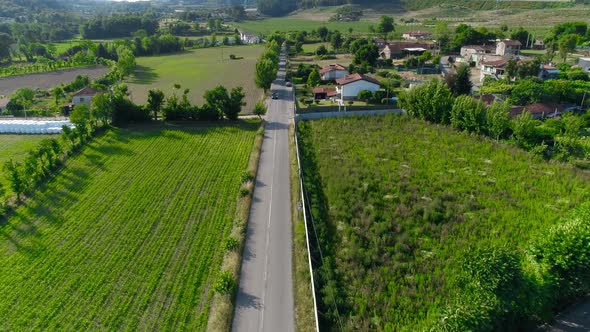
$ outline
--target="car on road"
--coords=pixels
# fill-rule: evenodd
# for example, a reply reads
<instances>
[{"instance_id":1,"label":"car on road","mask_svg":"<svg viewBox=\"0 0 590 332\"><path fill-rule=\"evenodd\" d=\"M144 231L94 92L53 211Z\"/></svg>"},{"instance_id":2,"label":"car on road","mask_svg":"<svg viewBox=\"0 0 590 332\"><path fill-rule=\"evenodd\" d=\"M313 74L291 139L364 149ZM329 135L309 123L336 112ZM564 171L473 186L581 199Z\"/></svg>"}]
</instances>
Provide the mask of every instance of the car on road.
<instances>
[{"instance_id":1,"label":"car on road","mask_svg":"<svg viewBox=\"0 0 590 332\"><path fill-rule=\"evenodd\" d=\"M278 99L278 93L274 92L273 94L272 92L272 99Z\"/></svg>"},{"instance_id":2,"label":"car on road","mask_svg":"<svg viewBox=\"0 0 590 332\"><path fill-rule=\"evenodd\" d=\"M288 81L287 83L286 81L286 86L288 87L292 87L292 83Z\"/></svg>"}]
</instances>

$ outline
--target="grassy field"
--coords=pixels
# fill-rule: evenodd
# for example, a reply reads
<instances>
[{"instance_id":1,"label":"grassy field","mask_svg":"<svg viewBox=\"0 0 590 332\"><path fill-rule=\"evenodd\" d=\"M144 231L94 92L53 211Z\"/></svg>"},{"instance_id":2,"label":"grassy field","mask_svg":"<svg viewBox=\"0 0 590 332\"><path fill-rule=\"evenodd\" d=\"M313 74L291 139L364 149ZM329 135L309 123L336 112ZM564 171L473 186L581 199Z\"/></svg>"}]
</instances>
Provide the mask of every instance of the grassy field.
<instances>
[{"instance_id":1,"label":"grassy field","mask_svg":"<svg viewBox=\"0 0 590 332\"><path fill-rule=\"evenodd\" d=\"M4 163L11 159L18 161L22 161L28 152L38 146L39 142L44 139L58 137L55 135L18 135L0 134L0 183L7 185L7 181L2 170Z\"/></svg>"},{"instance_id":2,"label":"grassy field","mask_svg":"<svg viewBox=\"0 0 590 332\"><path fill-rule=\"evenodd\" d=\"M162 125L112 131L95 140L78 156L69 160L65 170L16 210L14 214L0 224L0 303L0 330L180 330L195 331L204 330L208 315L213 283L218 273L224 251L222 244L231 228L243 173L247 166L259 122L250 121L223 126L196 125L192 126Z\"/></svg>"},{"instance_id":3,"label":"grassy field","mask_svg":"<svg viewBox=\"0 0 590 332\"><path fill-rule=\"evenodd\" d=\"M472 248L506 247L520 251L530 245L530 239L543 233L574 207L590 198L589 176L567 165L547 162L511 146L400 116L331 119L301 122L298 128L304 163L304 176L324 256L324 266L316 266L315 275L319 281L321 309L325 330L352 331L376 330L405 331L423 330L437 318L437 314L451 302L458 288L459 260Z\"/></svg>"},{"instance_id":4,"label":"grassy field","mask_svg":"<svg viewBox=\"0 0 590 332\"><path fill-rule=\"evenodd\" d=\"M256 102L261 96L263 92L254 85L255 64L264 49L264 45L251 45L253 46L222 47L193 50L173 55L169 55L137 58L137 70L126 82L129 86L132 99L138 103L145 103L149 89L157 88L162 90L168 95L172 93L174 84L178 83L184 88L190 89L189 95L191 102L201 104L204 92L219 85L223 85L227 88L242 86L246 94L247 106L243 109L246 111L251 110ZM230 53L243 58L238 60L229 60ZM221 57L223 53L223 63Z\"/></svg>"}]
</instances>

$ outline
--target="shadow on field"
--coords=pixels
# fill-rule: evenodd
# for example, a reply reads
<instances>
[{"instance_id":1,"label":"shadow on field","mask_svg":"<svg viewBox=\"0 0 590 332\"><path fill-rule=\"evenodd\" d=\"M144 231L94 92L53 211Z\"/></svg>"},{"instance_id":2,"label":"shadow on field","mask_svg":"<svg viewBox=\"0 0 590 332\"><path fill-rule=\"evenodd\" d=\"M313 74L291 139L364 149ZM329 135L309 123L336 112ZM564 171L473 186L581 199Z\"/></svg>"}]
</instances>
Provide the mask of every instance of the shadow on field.
<instances>
[{"instance_id":1,"label":"shadow on field","mask_svg":"<svg viewBox=\"0 0 590 332\"><path fill-rule=\"evenodd\" d=\"M160 76L155 72L153 68L144 66L137 65L134 74L128 81L130 83L147 85L155 83Z\"/></svg>"}]
</instances>

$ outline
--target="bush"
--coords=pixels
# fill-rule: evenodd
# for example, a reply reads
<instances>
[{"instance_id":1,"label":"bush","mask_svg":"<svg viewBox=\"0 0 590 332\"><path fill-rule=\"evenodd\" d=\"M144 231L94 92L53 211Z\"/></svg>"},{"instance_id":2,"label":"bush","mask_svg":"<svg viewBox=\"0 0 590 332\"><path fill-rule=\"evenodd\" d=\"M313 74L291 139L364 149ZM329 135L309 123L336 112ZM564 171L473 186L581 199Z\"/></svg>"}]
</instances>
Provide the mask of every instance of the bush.
<instances>
[{"instance_id":1,"label":"bush","mask_svg":"<svg viewBox=\"0 0 590 332\"><path fill-rule=\"evenodd\" d=\"M218 277L214 285L214 290L221 294L233 294L237 286L237 284L231 272L229 271L222 271Z\"/></svg>"},{"instance_id":2,"label":"bush","mask_svg":"<svg viewBox=\"0 0 590 332\"><path fill-rule=\"evenodd\" d=\"M230 237L225 240L225 249L228 251L232 251L236 250L239 246L239 240L233 237Z\"/></svg>"}]
</instances>

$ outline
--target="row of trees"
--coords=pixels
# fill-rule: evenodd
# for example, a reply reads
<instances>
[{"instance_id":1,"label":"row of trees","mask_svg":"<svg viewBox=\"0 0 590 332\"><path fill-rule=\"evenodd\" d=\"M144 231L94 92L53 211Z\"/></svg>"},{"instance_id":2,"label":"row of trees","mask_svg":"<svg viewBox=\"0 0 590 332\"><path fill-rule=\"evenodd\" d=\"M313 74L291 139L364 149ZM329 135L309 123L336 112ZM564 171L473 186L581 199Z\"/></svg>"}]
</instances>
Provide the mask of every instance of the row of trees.
<instances>
[{"instance_id":1,"label":"row of trees","mask_svg":"<svg viewBox=\"0 0 590 332\"><path fill-rule=\"evenodd\" d=\"M281 47L279 43L280 39L273 39L267 43L266 49L259 59L256 64L256 68L255 79L256 86L263 89L265 93L270 89L272 82L276 79L279 67L279 58Z\"/></svg>"},{"instance_id":2,"label":"row of trees","mask_svg":"<svg viewBox=\"0 0 590 332\"><path fill-rule=\"evenodd\" d=\"M101 15L95 17L86 23L80 26L80 33L84 39L100 39L109 38L128 37L138 30L145 30L150 35L154 34L158 27L158 18L152 13L147 13L141 16L128 14L124 15L103 16Z\"/></svg>"}]
</instances>

